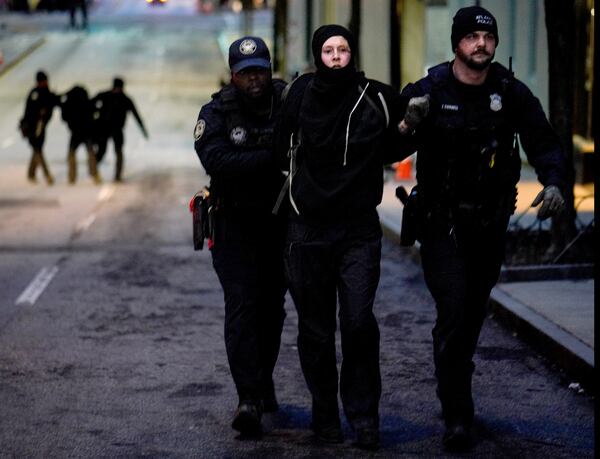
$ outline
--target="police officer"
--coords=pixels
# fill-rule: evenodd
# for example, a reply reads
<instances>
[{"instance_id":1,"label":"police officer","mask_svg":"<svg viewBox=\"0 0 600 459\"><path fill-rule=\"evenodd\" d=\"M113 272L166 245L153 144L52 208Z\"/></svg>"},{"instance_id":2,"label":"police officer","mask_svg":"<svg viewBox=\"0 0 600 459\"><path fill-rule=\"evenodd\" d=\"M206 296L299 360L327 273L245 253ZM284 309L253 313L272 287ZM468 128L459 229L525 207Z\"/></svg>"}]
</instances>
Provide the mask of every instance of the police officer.
<instances>
[{"instance_id":1,"label":"police officer","mask_svg":"<svg viewBox=\"0 0 600 459\"><path fill-rule=\"evenodd\" d=\"M59 99L54 93L49 90L48 83L48 78L45 72L40 70L36 75L36 85L30 92L27 98L25 111L19 125L22 135L27 138L32 148L32 155L28 169L28 179L32 182L36 182L36 175L37 167L41 166L44 174L49 185L54 184L54 179L49 169L43 154L43 147L45 140L46 127L52 115L54 107L59 104Z\"/></svg>"},{"instance_id":2,"label":"police officer","mask_svg":"<svg viewBox=\"0 0 600 459\"><path fill-rule=\"evenodd\" d=\"M132 113L138 124L145 138L148 139L148 133L132 99L125 94L124 89L124 82L122 78L116 77L113 81L113 87L110 91L101 92L92 99L94 128L94 137L97 144L96 159L99 164L105 155L109 137L113 140L116 157L116 162L114 182L122 182L123 161L124 163L123 153L124 137L123 130L125 123L127 114Z\"/></svg>"},{"instance_id":3,"label":"police officer","mask_svg":"<svg viewBox=\"0 0 600 459\"><path fill-rule=\"evenodd\" d=\"M472 360L486 311L486 304L491 290L497 281L505 252L505 237L510 215L514 212L520 163L516 133L530 162L544 187L532 205L543 203L537 215L543 220L557 212L563 204L561 190L565 185L565 158L558 141L536 97L502 65L492 62L499 39L496 20L490 12L478 6L459 9L453 20L451 41L455 59L429 69L427 76L403 89L403 96L412 97L402 128L413 135L414 147L418 152L417 167L420 248L425 280L436 304L437 318L433 331L435 372L437 380L437 394L440 400L446 427L442 442L448 450L464 450L470 446L470 429L474 415L471 382L474 365Z\"/></svg>"},{"instance_id":4,"label":"police officer","mask_svg":"<svg viewBox=\"0 0 600 459\"><path fill-rule=\"evenodd\" d=\"M289 87L277 132L277 150L290 172L288 235L284 254L290 289L299 317L298 348L302 369L312 397L312 428L318 441L340 444L343 440L338 403L338 385L344 412L356 436L356 446L365 449L377 449L379 442L379 403L381 392L381 379L379 361L379 329L373 310L375 295L380 276L381 240L382 235L376 207L381 202L383 186L383 165L395 161L388 153L396 151L400 136L398 122L404 112L399 95L393 88L365 77L355 66L356 44L350 31L338 24L320 26L313 34L312 50L317 72L302 75ZM340 323L342 359L339 379L336 358L336 314Z\"/></svg>"},{"instance_id":5,"label":"police officer","mask_svg":"<svg viewBox=\"0 0 600 459\"><path fill-rule=\"evenodd\" d=\"M76 183L77 172L76 150L82 144L86 147L88 159L88 168L89 174L96 184L100 184L102 181L98 172L96 158L92 138L92 106L86 89L77 85L72 88L60 98L60 102L62 117L67 124L71 133L69 144L67 159L68 163L68 179L70 184Z\"/></svg>"},{"instance_id":6,"label":"police officer","mask_svg":"<svg viewBox=\"0 0 600 459\"><path fill-rule=\"evenodd\" d=\"M201 108L194 133L196 151L204 168L210 176L210 201L213 208L214 226L212 253L213 265L223 288L225 303L225 343L231 372L240 401L231 426L244 435L255 435L261 432L261 414L278 410L272 376L279 350L281 333L285 315L284 308L285 282L283 270L282 247L285 227L281 217L274 216L271 211L284 179L274 158L272 141L274 124L280 109L280 96L285 84L282 80L272 79L269 49L261 38L246 36L233 42L229 49L229 64L231 71L231 82L212 96L212 100Z\"/></svg>"}]
</instances>

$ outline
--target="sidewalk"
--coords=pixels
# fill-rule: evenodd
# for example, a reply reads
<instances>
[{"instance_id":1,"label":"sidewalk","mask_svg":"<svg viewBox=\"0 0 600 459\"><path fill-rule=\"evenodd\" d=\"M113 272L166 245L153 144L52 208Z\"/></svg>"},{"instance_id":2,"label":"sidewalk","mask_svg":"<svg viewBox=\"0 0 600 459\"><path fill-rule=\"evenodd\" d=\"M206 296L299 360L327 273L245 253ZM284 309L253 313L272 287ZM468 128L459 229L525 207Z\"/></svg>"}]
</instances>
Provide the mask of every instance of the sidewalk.
<instances>
[{"instance_id":1,"label":"sidewalk","mask_svg":"<svg viewBox=\"0 0 600 459\"><path fill-rule=\"evenodd\" d=\"M571 380L582 384L591 391L594 369L594 279L587 275L579 275L572 279L520 281L516 282L500 281L492 291L490 305L494 317L502 322L549 360L567 373ZM383 200L378 209L384 232L393 239L399 240L402 215L402 205L395 195L396 186L402 185L409 191L415 183L414 180L397 180L391 178L385 183ZM526 212L522 218L534 222L536 210L528 209L529 205L541 188L530 168L524 167L519 188L516 216ZM587 224L594 216L594 199L584 199L579 208L579 218ZM577 186L575 190L576 199L593 194L594 189L593 185ZM412 246L412 254L418 259L418 247Z\"/></svg>"}]
</instances>

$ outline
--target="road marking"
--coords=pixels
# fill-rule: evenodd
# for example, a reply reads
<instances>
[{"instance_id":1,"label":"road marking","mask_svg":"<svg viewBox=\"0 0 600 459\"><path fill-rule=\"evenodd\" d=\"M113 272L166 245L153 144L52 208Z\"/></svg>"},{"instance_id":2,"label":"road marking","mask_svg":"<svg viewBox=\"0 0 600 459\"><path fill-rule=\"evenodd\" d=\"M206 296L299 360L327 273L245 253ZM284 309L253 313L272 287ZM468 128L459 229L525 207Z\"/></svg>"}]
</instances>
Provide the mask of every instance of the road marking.
<instances>
[{"instance_id":1,"label":"road marking","mask_svg":"<svg viewBox=\"0 0 600 459\"><path fill-rule=\"evenodd\" d=\"M13 137L9 137L5 139L4 139L2 143L2 148L5 149L15 144L15 140Z\"/></svg>"},{"instance_id":2,"label":"road marking","mask_svg":"<svg viewBox=\"0 0 600 459\"><path fill-rule=\"evenodd\" d=\"M104 184L101 188L98 194L97 201L100 202L107 201L114 194L115 188L113 184Z\"/></svg>"},{"instance_id":3,"label":"road marking","mask_svg":"<svg viewBox=\"0 0 600 459\"><path fill-rule=\"evenodd\" d=\"M53 266L51 267L43 267L18 298L15 303L16 305L26 303L33 305L58 271L58 266Z\"/></svg>"},{"instance_id":4,"label":"road marking","mask_svg":"<svg viewBox=\"0 0 600 459\"><path fill-rule=\"evenodd\" d=\"M76 234L80 234L90 227L95 220L97 215L93 213L83 219L79 222L78 222L76 226L75 231Z\"/></svg>"}]
</instances>

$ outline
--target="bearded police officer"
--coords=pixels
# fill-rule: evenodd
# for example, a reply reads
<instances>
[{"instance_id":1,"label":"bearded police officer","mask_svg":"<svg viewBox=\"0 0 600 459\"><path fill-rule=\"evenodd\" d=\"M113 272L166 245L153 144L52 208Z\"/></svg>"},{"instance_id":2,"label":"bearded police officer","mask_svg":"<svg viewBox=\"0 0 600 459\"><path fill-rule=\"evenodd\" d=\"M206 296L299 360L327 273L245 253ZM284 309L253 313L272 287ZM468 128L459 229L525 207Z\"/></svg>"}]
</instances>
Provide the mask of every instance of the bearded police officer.
<instances>
[{"instance_id":1,"label":"bearded police officer","mask_svg":"<svg viewBox=\"0 0 600 459\"><path fill-rule=\"evenodd\" d=\"M278 410L272 377L279 350L281 333L285 314L284 306L285 285L282 252L285 227L281 217L274 216L271 211L284 181L274 157L272 144L274 123L280 109L280 98L285 82L272 78L269 49L261 38L247 36L232 42L229 51L229 64L231 71L231 82L212 96L212 100L201 108L194 134L196 151L204 168L211 178L210 190L212 254L213 264L223 289L225 301L225 342L230 368L239 398L239 404L232 425L234 429L246 435L261 434L261 413Z\"/></svg>"},{"instance_id":2,"label":"bearded police officer","mask_svg":"<svg viewBox=\"0 0 600 459\"><path fill-rule=\"evenodd\" d=\"M472 360L486 311L485 307L491 290L496 283L504 256L506 231L510 215L514 212L520 167L516 133L530 162L544 187L532 205L542 204L537 217L544 219L558 211L564 202L560 191L565 185L565 162L563 152L538 100L523 83L515 79L509 69L492 62L499 39L496 20L490 12L478 6L459 9L453 20L451 42L456 59L430 68L427 76L403 89L403 95L412 98L401 129L413 133L414 149L418 151L417 176L418 234L425 280L436 304L437 318L433 331L435 371L446 430L442 441L448 450L464 450L470 446L470 427L475 416L470 383L475 366Z\"/></svg>"}]
</instances>

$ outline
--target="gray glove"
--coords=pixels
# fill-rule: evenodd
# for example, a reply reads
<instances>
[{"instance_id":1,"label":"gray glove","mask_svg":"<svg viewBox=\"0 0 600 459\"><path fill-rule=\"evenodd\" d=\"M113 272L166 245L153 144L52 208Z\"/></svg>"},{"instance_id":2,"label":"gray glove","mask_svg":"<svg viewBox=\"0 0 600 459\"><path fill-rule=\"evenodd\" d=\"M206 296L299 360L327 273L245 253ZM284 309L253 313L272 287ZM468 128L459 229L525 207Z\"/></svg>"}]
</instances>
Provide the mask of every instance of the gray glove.
<instances>
[{"instance_id":1,"label":"gray glove","mask_svg":"<svg viewBox=\"0 0 600 459\"><path fill-rule=\"evenodd\" d=\"M542 205L538 212L538 217L541 221L557 214L564 206L564 199L558 187L554 185L550 185L545 187L536 197L530 207L535 207L541 203Z\"/></svg>"},{"instance_id":2,"label":"gray glove","mask_svg":"<svg viewBox=\"0 0 600 459\"><path fill-rule=\"evenodd\" d=\"M430 94L426 94L421 97L414 97L409 100L404 119L404 121L410 129L413 129L427 116L429 109Z\"/></svg>"}]
</instances>

